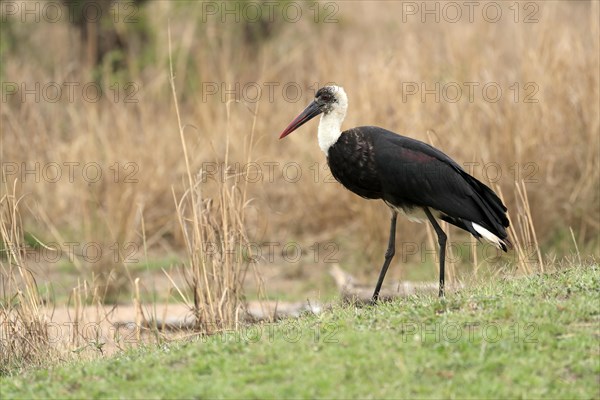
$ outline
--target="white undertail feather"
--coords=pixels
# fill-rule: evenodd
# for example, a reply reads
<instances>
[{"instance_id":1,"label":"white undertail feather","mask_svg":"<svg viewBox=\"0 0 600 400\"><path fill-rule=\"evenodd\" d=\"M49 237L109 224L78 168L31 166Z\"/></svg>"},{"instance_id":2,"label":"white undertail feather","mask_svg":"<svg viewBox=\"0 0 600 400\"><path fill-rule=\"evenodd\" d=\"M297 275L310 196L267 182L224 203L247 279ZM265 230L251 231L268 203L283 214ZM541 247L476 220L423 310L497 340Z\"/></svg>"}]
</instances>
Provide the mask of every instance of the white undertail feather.
<instances>
[{"instance_id":1,"label":"white undertail feather","mask_svg":"<svg viewBox=\"0 0 600 400\"><path fill-rule=\"evenodd\" d=\"M501 249L507 244L498 237L486 229L481 226L477 224L472 222L472 225L475 231L481 235L484 238L492 243L496 246Z\"/></svg>"},{"instance_id":2,"label":"white undertail feather","mask_svg":"<svg viewBox=\"0 0 600 400\"><path fill-rule=\"evenodd\" d=\"M318 129L318 141L321 149L327 156L329 148L339 139L341 133L341 125L346 115L348 104L348 98L343 88L336 86L331 86L332 89L337 101L332 106L330 111L322 115L320 121Z\"/></svg>"}]
</instances>

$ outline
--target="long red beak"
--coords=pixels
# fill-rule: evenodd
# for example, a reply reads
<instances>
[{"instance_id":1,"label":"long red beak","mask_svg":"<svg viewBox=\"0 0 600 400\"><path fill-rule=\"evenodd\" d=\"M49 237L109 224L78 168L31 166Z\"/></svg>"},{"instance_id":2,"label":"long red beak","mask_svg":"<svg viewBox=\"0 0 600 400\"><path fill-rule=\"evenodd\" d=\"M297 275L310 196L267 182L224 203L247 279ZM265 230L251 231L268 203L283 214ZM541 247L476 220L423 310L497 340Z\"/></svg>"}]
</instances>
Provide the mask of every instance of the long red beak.
<instances>
[{"instance_id":1,"label":"long red beak","mask_svg":"<svg viewBox=\"0 0 600 400\"><path fill-rule=\"evenodd\" d=\"M281 139L288 135L305 123L321 113L322 113L321 107L314 101L313 101L290 123L280 135L280 139Z\"/></svg>"}]
</instances>

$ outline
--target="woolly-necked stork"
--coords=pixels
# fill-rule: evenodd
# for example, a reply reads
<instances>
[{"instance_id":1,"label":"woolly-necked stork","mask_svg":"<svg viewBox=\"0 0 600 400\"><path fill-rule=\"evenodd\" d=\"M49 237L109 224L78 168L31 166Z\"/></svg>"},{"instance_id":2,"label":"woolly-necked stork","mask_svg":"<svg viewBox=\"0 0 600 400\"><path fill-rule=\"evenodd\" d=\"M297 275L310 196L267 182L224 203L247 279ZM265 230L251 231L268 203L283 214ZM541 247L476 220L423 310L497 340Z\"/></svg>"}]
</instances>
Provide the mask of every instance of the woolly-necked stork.
<instances>
[{"instance_id":1,"label":"woolly-necked stork","mask_svg":"<svg viewBox=\"0 0 600 400\"><path fill-rule=\"evenodd\" d=\"M497 195L487 186L466 172L463 168L441 151L423 142L374 126L362 126L341 132L341 126L347 112L348 98L342 87L326 86L317 91L314 101L284 129L279 138L283 138L316 116L322 114L318 129L318 142L327 159L332 174L342 185L359 196L369 199L382 199L392 210L389 240L385 258L372 298L376 303L386 272L395 253L395 237L397 213L401 212L410 219L420 222L428 218L437 235L439 246L439 297L444 296L444 275L446 235L438 223L436 217L471 233L474 237L486 239L504 251L511 245L506 232L509 222L506 213L507 209Z\"/></svg>"}]
</instances>

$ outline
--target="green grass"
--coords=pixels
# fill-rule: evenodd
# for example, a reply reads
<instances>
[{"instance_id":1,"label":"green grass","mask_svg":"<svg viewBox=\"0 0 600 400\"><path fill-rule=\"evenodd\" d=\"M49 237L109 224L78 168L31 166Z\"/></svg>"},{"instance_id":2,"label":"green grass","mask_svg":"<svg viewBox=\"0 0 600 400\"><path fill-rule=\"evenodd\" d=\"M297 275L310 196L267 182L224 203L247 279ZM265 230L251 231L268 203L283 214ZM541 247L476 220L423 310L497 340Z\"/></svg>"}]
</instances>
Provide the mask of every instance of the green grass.
<instances>
[{"instance_id":1,"label":"green grass","mask_svg":"<svg viewBox=\"0 0 600 400\"><path fill-rule=\"evenodd\" d=\"M596 265L566 269L550 274L490 283L449 296L445 301L430 297L413 297L371 307L358 308L351 306L337 307L318 316L306 315L298 320L251 327L238 333L232 333L165 346L131 350L115 358L72 364L1 379L2 398L26 397L83 398L95 397L180 398L266 398L296 397L373 398L600 398L600 363L599 342L600 304L600 268Z\"/></svg>"}]
</instances>

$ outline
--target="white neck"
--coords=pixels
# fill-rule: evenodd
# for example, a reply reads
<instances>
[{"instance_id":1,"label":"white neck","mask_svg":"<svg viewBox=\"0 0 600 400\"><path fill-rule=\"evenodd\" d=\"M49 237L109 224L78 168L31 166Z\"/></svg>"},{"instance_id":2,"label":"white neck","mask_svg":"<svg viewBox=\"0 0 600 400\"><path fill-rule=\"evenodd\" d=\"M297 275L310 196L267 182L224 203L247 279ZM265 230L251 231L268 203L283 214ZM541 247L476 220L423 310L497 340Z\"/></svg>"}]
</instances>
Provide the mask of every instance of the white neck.
<instances>
[{"instance_id":1,"label":"white neck","mask_svg":"<svg viewBox=\"0 0 600 400\"><path fill-rule=\"evenodd\" d=\"M328 114L321 115L321 122L319 122L319 146L325 155L326 155L332 145L339 139L342 132L342 122L344 119L344 115L333 110Z\"/></svg>"},{"instance_id":2,"label":"white neck","mask_svg":"<svg viewBox=\"0 0 600 400\"><path fill-rule=\"evenodd\" d=\"M341 134L341 125L345 117L346 111L343 107L333 109L327 114L322 114L318 128L318 140L321 150L327 155L330 147L337 142Z\"/></svg>"}]
</instances>

